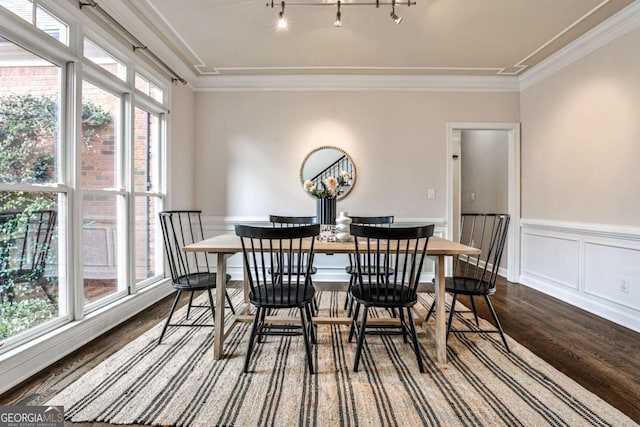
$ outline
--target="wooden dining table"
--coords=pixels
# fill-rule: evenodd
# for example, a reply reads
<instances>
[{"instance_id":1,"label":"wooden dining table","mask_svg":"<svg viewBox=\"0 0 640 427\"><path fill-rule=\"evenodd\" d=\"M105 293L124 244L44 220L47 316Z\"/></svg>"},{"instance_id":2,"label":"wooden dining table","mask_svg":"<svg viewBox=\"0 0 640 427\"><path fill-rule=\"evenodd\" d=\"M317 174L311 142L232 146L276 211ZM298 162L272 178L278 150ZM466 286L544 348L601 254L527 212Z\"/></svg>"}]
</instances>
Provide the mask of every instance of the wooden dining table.
<instances>
[{"instance_id":1,"label":"wooden dining table","mask_svg":"<svg viewBox=\"0 0 640 427\"><path fill-rule=\"evenodd\" d=\"M446 327L445 304L445 257L464 254L472 255L481 253L478 249L438 237L434 236L429 239L427 250L427 255L435 259L435 352L436 360L441 363L446 363ZM203 252L217 255L217 276L216 301L225 301L227 260L230 256L242 252L241 238L233 234L222 234L184 247L183 250L187 252ZM314 253L333 254L349 254L355 252L355 242L328 242L316 240L314 244ZM224 310L216 310L214 322L214 340L213 357L217 360L224 356L223 347L225 337ZM315 324L327 323L334 324L344 323L350 324L351 318L316 318L312 319ZM234 323L238 321L250 321L251 317L246 313L240 313L234 317ZM248 302L248 287L245 280L245 302ZM227 328L227 335L231 332L232 328Z\"/></svg>"}]
</instances>

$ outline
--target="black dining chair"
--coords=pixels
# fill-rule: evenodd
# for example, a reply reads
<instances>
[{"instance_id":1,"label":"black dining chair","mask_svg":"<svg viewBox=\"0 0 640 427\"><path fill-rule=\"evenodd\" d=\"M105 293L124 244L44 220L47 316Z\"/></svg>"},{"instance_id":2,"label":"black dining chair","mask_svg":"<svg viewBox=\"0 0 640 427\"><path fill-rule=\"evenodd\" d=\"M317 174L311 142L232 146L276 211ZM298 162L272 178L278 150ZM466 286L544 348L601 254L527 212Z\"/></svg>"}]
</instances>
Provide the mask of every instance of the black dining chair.
<instances>
[{"instance_id":1,"label":"black dining chair","mask_svg":"<svg viewBox=\"0 0 640 427\"><path fill-rule=\"evenodd\" d=\"M3 301L3 293L7 295L7 300L12 301L14 297L14 285L21 283L26 283L39 286L53 305L57 300L49 288L49 283L45 275L46 266L56 225L57 212L52 210L38 210L30 212L0 212L0 281L2 285L0 292L0 302Z\"/></svg>"},{"instance_id":2,"label":"black dining chair","mask_svg":"<svg viewBox=\"0 0 640 427\"><path fill-rule=\"evenodd\" d=\"M385 228L363 225L352 225L350 233L355 238L355 255L357 278L350 292L355 304L349 337L349 343L355 334L358 340L353 371L357 373L366 334L383 335L402 335L406 344L408 335L411 337L420 372L424 372L424 369L411 308L417 303L417 289L423 268L429 238L433 235L434 225L396 228ZM386 325L379 323L371 325L371 331L367 331L370 308L380 308L397 310L399 314L399 323ZM361 320L357 320L361 309L364 307ZM394 273L387 274L390 270Z\"/></svg>"},{"instance_id":3,"label":"black dining chair","mask_svg":"<svg viewBox=\"0 0 640 427\"><path fill-rule=\"evenodd\" d=\"M269 215L269 220L274 228L275 227L284 228L318 224L318 220L316 216L291 216L273 215ZM312 309L315 315L318 311L318 303L316 298L314 298ZM317 272L317 268L315 266L311 266L310 274L314 276ZM279 274L279 268L277 268L272 272L270 270L270 274ZM285 269L284 273L287 273Z\"/></svg>"},{"instance_id":4,"label":"black dining chair","mask_svg":"<svg viewBox=\"0 0 640 427\"><path fill-rule=\"evenodd\" d=\"M394 216L350 216L352 225L367 225L379 227L390 227L394 220ZM349 254L349 265L345 267L346 272L350 275L350 279L344 305L344 309L347 310L347 316L351 317L353 302L350 293L351 288L355 282L358 273L356 268L355 255L353 254ZM378 269L383 267L373 265L372 267L374 272L378 272ZM393 272L391 268L386 273L390 274Z\"/></svg>"},{"instance_id":5,"label":"black dining chair","mask_svg":"<svg viewBox=\"0 0 640 427\"><path fill-rule=\"evenodd\" d=\"M248 373L252 352L257 338L265 336L278 335L286 336L303 335L309 372L313 375L314 369L311 344L316 342L310 307L316 292L310 279L313 262L315 237L319 232L319 224L276 228L272 227L256 227L245 225L235 225L235 232L241 239L245 270L250 288L249 301L256 307L244 365L244 372ZM266 314L269 310L298 308L301 323L284 324L267 322ZM267 273L271 269L279 269L284 273L274 275Z\"/></svg>"},{"instance_id":6,"label":"black dining chair","mask_svg":"<svg viewBox=\"0 0 640 427\"><path fill-rule=\"evenodd\" d=\"M172 286L177 292L170 312L157 344L160 344L169 326L176 327L212 327L213 323L209 324L201 322L208 312L204 311L190 323L170 323L183 291L189 293L189 301L185 319L189 319L192 307L209 308L212 315L215 320L215 308L212 290L216 288L217 274L211 270L211 264L206 253L184 252L182 247L204 240L204 235L200 210L172 210L159 213L160 222L163 235L164 245L172 280ZM194 293L198 291L204 291L208 294L209 305L193 305ZM225 295L231 311L236 314L229 295L225 290ZM225 275L226 284L231 279L231 275Z\"/></svg>"},{"instance_id":7,"label":"black dining chair","mask_svg":"<svg viewBox=\"0 0 640 427\"><path fill-rule=\"evenodd\" d=\"M507 214L475 213L461 215L460 236L460 243L480 249L481 253L477 256L467 255L460 255L454 258L453 277L445 277L445 291L453 295L447 325L447 338L450 332L467 333L499 333L506 350L510 352L503 329L491 302L489 297L496 292L496 281L507 237L510 218ZM460 329L452 329L452 322L456 304L459 295L465 295L469 297L472 310L468 311L474 313L476 328ZM479 322L474 297L481 297L485 300L496 326L496 330L483 330L479 328ZM434 310L435 301L431 306L426 318L427 322Z\"/></svg>"}]
</instances>

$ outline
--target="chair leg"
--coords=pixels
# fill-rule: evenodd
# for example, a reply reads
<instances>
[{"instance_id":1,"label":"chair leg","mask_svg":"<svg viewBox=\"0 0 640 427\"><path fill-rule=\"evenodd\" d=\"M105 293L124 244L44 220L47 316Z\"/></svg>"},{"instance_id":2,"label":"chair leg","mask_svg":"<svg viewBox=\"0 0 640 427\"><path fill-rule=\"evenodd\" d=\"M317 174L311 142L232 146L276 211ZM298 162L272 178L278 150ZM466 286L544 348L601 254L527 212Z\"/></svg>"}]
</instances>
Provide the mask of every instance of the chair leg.
<instances>
[{"instance_id":1,"label":"chair leg","mask_svg":"<svg viewBox=\"0 0 640 427\"><path fill-rule=\"evenodd\" d=\"M360 303L356 303L356 306L355 311L352 318L351 326L349 335L348 342L351 342L357 326L357 320L359 313L360 307Z\"/></svg>"},{"instance_id":2,"label":"chair leg","mask_svg":"<svg viewBox=\"0 0 640 427\"><path fill-rule=\"evenodd\" d=\"M347 310L352 304L352 298L350 292L354 279L355 275L351 274L346 296L344 305L344 309ZM347 315L350 316L350 313Z\"/></svg>"},{"instance_id":3,"label":"chair leg","mask_svg":"<svg viewBox=\"0 0 640 427\"><path fill-rule=\"evenodd\" d=\"M225 296L231 310L232 314L234 314L235 316L236 313L232 303L229 295L227 291L225 289Z\"/></svg>"},{"instance_id":4,"label":"chair leg","mask_svg":"<svg viewBox=\"0 0 640 427\"><path fill-rule=\"evenodd\" d=\"M211 310L212 314L212 318L213 324L215 321L215 306L212 294L211 289L207 289L207 292L209 300Z\"/></svg>"},{"instance_id":5,"label":"chair leg","mask_svg":"<svg viewBox=\"0 0 640 427\"><path fill-rule=\"evenodd\" d=\"M252 351L255 341L258 328L259 321L261 313L265 309L256 306L256 310L249 339L249 341L246 356L245 355L244 373L248 373L248 369L251 355Z\"/></svg>"},{"instance_id":6,"label":"chair leg","mask_svg":"<svg viewBox=\"0 0 640 427\"><path fill-rule=\"evenodd\" d=\"M434 301L431 306L427 315L425 319L425 322L429 322L428 321L430 317L433 313L435 308L435 301Z\"/></svg>"},{"instance_id":7,"label":"chair leg","mask_svg":"<svg viewBox=\"0 0 640 427\"><path fill-rule=\"evenodd\" d=\"M473 295L469 295L470 300L471 304L475 319L476 326L479 326L479 321L478 317L475 303L473 297Z\"/></svg>"},{"instance_id":8,"label":"chair leg","mask_svg":"<svg viewBox=\"0 0 640 427\"><path fill-rule=\"evenodd\" d=\"M311 312L310 304L306 304L305 307L306 314L309 320L309 324L310 334L312 344L317 344L317 339L315 331L315 325L313 324ZM307 325L303 325L304 328Z\"/></svg>"},{"instance_id":9,"label":"chair leg","mask_svg":"<svg viewBox=\"0 0 640 427\"><path fill-rule=\"evenodd\" d=\"M404 313L404 309L400 308L399 313L401 328L404 343L408 343L407 336L407 331Z\"/></svg>"},{"instance_id":10,"label":"chair leg","mask_svg":"<svg viewBox=\"0 0 640 427\"><path fill-rule=\"evenodd\" d=\"M271 309L263 308L260 311L259 323L260 325L264 325L267 314L271 315ZM263 335L259 335L257 339L259 343L265 342L263 340Z\"/></svg>"},{"instance_id":11,"label":"chair leg","mask_svg":"<svg viewBox=\"0 0 640 427\"><path fill-rule=\"evenodd\" d=\"M189 319L190 313L191 310L194 297L194 293L195 292L191 291L189 301L186 315L186 319Z\"/></svg>"},{"instance_id":12,"label":"chair leg","mask_svg":"<svg viewBox=\"0 0 640 427\"><path fill-rule=\"evenodd\" d=\"M455 306L457 299L457 294L453 294L453 299L451 305L448 322L447 327L446 336L447 340L452 327L453 316L455 312Z\"/></svg>"},{"instance_id":13,"label":"chair leg","mask_svg":"<svg viewBox=\"0 0 640 427\"><path fill-rule=\"evenodd\" d=\"M363 344L365 335L366 322L369 308L365 306L364 312L363 313L362 322L358 332L358 342L356 350L355 360L354 367L354 372L357 372L361 354ZM356 318L354 315L354 323Z\"/></svg>"},{"instance_id":14,"label":"chair leg","mask_svg":"<svg viewBox=\"0 0 640 427\"><path fill-rule=\"evenodd\" d=\"M510 352L502 327L499 321L496 313L492 305L488 296L484 295L485 300L489 308L493 318L495 322L501 337L507 351L508 352Z\"/></svg>"},{"instance_id":15,"label":"chair leg","mask_svg":"<svg viewBox=\"0 0 640 427\"><path fill-rule=\"evenodd\" d=\"M182 291L178 290L175 298L170 312L158 342L158 345L160 345L167 329L170 323L171 318L176 308L178 302L180 298Z\"/></svg>"},{"instance_id":16,"label":"chair leg","mask_svg":"<svg viewBox=\"0 0 640 427\"><path fill-rule=\"evenodd\" d=\"M308 323L306 319L305 311L309 309L307 304L306 309L300 306L300 315L303 333L305 344L307 358L310 374L314 374L314 370L312 354L311 341L309 335L309 330L308 330L310 319Z\"/></svg>"},{"instance_id":17,"label":"chair leg","mask_svg":"<svg viewBox=\"0 0 640 427\"><path fill-rule=\"evenodd\" d=\"M417 359L420 372L423 373L425 372L418 342L416 329L413 317L411 310L411 306L407 308L410 330L412 337L414 349ZM403 309L400 309L401 314ZM402 313L401 315L402 318Z\"/></svg>"}]
</instances>

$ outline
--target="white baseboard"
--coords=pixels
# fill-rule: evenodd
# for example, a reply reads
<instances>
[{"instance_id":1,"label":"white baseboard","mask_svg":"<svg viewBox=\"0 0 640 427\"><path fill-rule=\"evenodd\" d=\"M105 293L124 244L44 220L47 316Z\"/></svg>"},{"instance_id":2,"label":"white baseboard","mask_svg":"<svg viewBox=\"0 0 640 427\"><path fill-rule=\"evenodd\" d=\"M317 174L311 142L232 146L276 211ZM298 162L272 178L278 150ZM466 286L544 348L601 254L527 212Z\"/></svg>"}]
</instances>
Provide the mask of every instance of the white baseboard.
<instances>
[{"instance_id":1,"label":"white baseboard","mask_svg":"<svg viewBox=\"0 0 640 427\"><path fill-rule=\"evenodd\" d=\"M73 321L49 333L39 337L0 356L0 393L4 392L32 376L101 335L170 294L174 291L166 279L162 282L141 291L138 294L126 297L121 300L88 315L83 320Z\"/></svg>"},{"instance_id":2,"label":"white baseboard","mask_svg":"<svg viewBox=\"0 0 640 427\"><path fill-rule=\"evenodd\" d=\"M540 220L521 220L521 263L520 282L528 286L635 331L640 332L640 229L632 227Z\"/></svg>"}]
</instances>

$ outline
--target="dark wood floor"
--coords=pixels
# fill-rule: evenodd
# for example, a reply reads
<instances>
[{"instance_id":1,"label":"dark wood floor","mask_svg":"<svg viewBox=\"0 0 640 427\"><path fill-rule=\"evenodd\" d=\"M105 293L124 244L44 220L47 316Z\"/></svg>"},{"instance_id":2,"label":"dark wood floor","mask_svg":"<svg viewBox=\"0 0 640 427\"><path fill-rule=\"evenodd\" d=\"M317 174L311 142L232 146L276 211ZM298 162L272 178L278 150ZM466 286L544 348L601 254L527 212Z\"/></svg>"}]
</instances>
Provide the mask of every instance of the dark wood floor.
<instances>
[{"instance_id":1,"label":"dark wood floor","mask_svg":"<svg viewBox=\"0 0 640 427\"><path fill-rule=\"evenodd\" d=\"M507 333L547 362L639 423L640 417L640 334L634 332L524 286L503 281L498 284L499 289L492 299L499 317ZM86 372L163 319L169 310L171 298L167 298L58 362L19 386L0 396L0 405L40 405ZM483 318L488 319L490 315L483 304L477 304ZM341 283L327 286L332 289L342 288ZM105 424L73 424L77 426L87 425L100 426ZM328 287L318 282L317 287Z\"/></svg>"}]
</instances>

